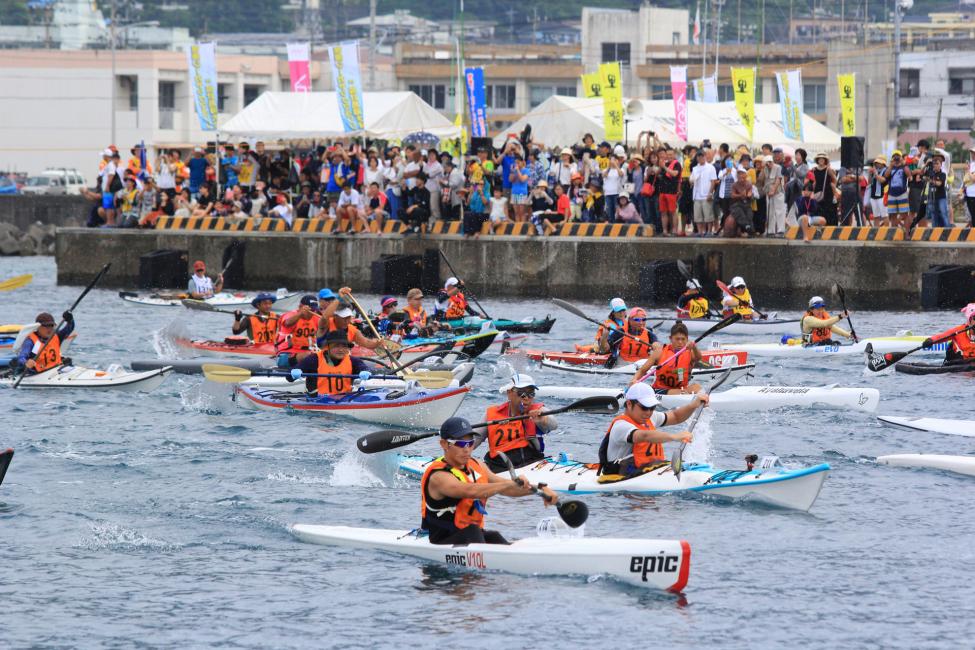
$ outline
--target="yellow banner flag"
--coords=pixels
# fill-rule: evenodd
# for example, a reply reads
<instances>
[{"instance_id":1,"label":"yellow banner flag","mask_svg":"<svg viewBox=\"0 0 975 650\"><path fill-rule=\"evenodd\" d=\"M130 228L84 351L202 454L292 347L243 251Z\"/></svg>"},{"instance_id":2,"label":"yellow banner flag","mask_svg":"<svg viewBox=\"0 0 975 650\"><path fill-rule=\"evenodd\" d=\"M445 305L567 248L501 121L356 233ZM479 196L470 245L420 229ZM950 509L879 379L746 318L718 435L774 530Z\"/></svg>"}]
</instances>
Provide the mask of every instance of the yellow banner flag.
<instances>
[{"instance_id":1,"label":"yellow banner flag","mask_svg":"<svg viewBox=\"0 0 975 650\"><path fill-rule=\"evenodd\" d=\"M624 137L623 109L620 65L618 61L610 63L604 63L600 65L599 70L600 83L603 100L604 124L604 138L609 141L622 141Z\"/></svg>"},{"instance_id":2,"label":"yellow banner flag","mask_svg":"<svg viewBox=\"0 0 975 650\"><path fill-rule=\"evenodd\" d=\"M585 74L581 75L584 98L591 98L602 97L600 76L598 72L597 73Z\"/></svg>"},{"instance_id":3,"label":"yellow banner flag","mask_svg":"<svg viewBox=\"0 0 975 650\"><path fill-rule=\"evenodd\" d=\"M844 136L856 136L855 91L855 73L841 74L837 76L841 109L843 133Z\"/></svg>"},{"instance_id":4,"label":"yellow banner flag","mask_svg":"<svg viewBox=\"0 0 975 650\"><path fill-rule=\"evenodd\" d=\"M755 93L755 68L731 68L732 84L736 107L741 119L748 131L749 141L753 140L755 113L754 105Z\"/></svg>"}]
</instances>

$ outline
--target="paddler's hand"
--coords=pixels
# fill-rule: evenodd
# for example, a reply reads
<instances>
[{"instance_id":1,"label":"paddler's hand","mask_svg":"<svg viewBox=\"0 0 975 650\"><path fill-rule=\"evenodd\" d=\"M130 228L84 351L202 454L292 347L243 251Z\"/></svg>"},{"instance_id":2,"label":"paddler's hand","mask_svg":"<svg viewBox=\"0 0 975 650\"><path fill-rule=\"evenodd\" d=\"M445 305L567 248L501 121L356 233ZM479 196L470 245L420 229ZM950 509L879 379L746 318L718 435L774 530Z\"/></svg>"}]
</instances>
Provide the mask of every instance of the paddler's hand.
<instances>
[{"instance_id":1,"label":"paddler's hand","mask_svg":"<svg viewBox=\"0 0 975 650\"><path fill-rule=\"evenodd\" d=\"M844 310L841 315L841 319L849 318L852 313L853 312L847 311L849 310Z\"/></svg>"},{"instance_id":2,"label":"paddler's hand","mask_svg":"<svg viewBox=\"0 0 975 650\"><path fill-rule=\"evenodd\" d=\"M688 340L688 341L684 347L688 350L695 350L697 346L696 347L696 343L692 340Z\"/></svg>"},{"instance_id":3,"label":"paddler's hand","mask_svg":"<svg viewBox=\"0 0 975 650\"><path fill-rule=\"evenodd\" d=\"M530 482L523 476L519 476L513 481L519 489L519 494L516 496L526 496L532 494L533 492Z\"/></svg>"},{"instance_id":4,"label":"paddler's hand","mask_svg":"<svg viewBox=\"0 0 975 650\"><path fill-rule=\"evenodd\" d=\"M241 310L236 310L235 309L234 314L235 321L239 321L238 322L242 320L243 315Z\"/></svg>"},{"instance_id":5,"label":"paddler's hand","mask_svg":"<svg viewBox=\"0 0 975 650\"><path fill-rule=\"evenodd\" d=\"M68 323L73 323L74 319L73 314L70 310L66 310L68 311L63 312L62 317L63 320Z\"/></svg>"},{"instance_id":6,"label":"paddler's hand","mask_svg":"<svg viewBox=\"0 0 975 650\"><path fill-rule=\"evenodd\" d=\"M301 304L299 307L299 317L303 319L307 319L311 317L312 311L309 305L305 304Z\"/></svg>"},{"instance_id":7,"label":"paddler's hand","mask_svg":"<svg viewBox=\"0 0 975 650\"><path fill-rule=\"evenodd\" d=\"M31 370L35 369L36 365L36 362L32 359L28 359L25 364L26 368Z\"/></svg>"},{"instance_id":8,"label":"paddler's hand","mask_svg":"<svg viewBox=\"0 0 975 650\"><path fill-rule=\"evenodd\" d=\"M351 296L352 292L351 288L347 287L341 287L338 292L340 296L345 297Z\"/></svg>"},{"instance_id":9,"label":"paddler's hand","mask_svg":"<svg viewBox=\"0 0 975 650\"><path fill-rule=\"evenodd\" d=\"M540 420L542 412L544 411L540 408L536 408L529 411L528 414L531 418L537 425Z\"/></svg>"},{"instance_id":10,"label":"paddler's hand","mask_svg":"<svg viewBox=\"0 0 975 650\"><path fill-rule=\"evenodd\" d=\"M934 345L935 344L932 338L926 338L922 344L922 348L928 350L926 349L931 349Z\"/></svg>"},{"instance_id":11,"label":"paddler's hand","mask_svg":"<svg viewBox=\"0 0 975 650\"><path fill-rule=\"evenodd\" d=\"M710 400L710 396L705 393L699 393L695 396L699 403L707 406Z\"/></svg>"},{"instance_id":12,"label":"paddler's hand","mask_svg":"<svg viewBox=\"0 0 975 650\"><path fill-rule=\"evenodd\" d=\"M546 507L558 504L558 495L553 491L546 485L540 483L539 490L543 496L545 505Z\"/></svg>"},{"instance_id":13,"label":"paddler's hand","mask_svg":"<svg viewBox=\"0 0 975 650\"><path fill-rule=\"evenodd\" d=\"M680 442L689 443L693 441L693 434L689 431L684 431L676 434L671 434L671 440L675 442Z\"/></svg>"},{"instance_id":14,"label":"paddler's hand","mask_svg":"<svg viewBox=\"0 0 975 650\"><path fill-rule=\"evenodd\" d=\"M293 380L298 380L302 378L303 374L302 369L295 368L290 371L290 378Z\"/></svg>"},{"instance_id":15,"label":"paddler's hand","mask_svg":"<svg viewBox=\"0 0 975 650\"><path fill-rule=\"evenodd\" d=\"M372 373L364 370L359 372L358 377L361 381L366 381L370 379L372 375Z\"/></svg>"}]
</instances>

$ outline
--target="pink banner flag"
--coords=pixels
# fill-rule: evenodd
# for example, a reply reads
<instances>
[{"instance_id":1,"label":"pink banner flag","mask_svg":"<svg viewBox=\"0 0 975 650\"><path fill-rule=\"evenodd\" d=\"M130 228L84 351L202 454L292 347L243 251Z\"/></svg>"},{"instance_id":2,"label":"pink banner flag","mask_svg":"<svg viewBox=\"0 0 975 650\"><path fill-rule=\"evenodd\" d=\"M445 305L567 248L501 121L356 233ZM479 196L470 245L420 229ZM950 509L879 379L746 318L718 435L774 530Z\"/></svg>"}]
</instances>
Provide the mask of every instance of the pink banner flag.
<instances>
[{"instance_id":1,"label":"pink banner flag","mask_svg":"<svg viewBox=\"0 0 975 650\"><path fill-rule=\"evenodd\" d=\"M686 66L671 66L670 71L672 94L674 104L675 118L675 132L679 138L686 141L688 136L687 115L687 100L686 93L687 89L686 72Z\"/></svg>"},{"instance_id":2,"label":"pink banner flag","mask_svg":"<svg viewBox=\"0 0 975 650\"><path fill-rule=\"evenodd\" d=\"M288 43L287 46L290 79L292 92L311 92L310 67L310 43Z\"/></svg>"}]
</instances>

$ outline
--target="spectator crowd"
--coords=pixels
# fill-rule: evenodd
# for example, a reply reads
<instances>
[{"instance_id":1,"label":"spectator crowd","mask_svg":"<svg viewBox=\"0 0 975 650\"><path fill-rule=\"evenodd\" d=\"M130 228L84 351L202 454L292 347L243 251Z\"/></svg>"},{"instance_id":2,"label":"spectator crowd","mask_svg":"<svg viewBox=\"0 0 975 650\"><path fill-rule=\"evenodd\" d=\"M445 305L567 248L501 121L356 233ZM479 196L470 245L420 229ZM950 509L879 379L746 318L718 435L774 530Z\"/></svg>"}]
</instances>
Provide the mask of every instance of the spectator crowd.
<instances>
[{"instance_id":1,"label":"spectator crowd","mask_svg":"<svg viewBox=\"0 0 975 650\"><path fill-rule=\"evenodd\" d=\"M269 149L263 142L220 145L207 151L198 147L185 159L178 150L162 151L151 162L139 145L131 149L125 163L114 145L102 151L97 187L84 193L92 202L88 225L152 228L160 216L191 217L218 216L232 221L278 219L291 228L300 219L336 219L336 232L352 235L374 222L379 235L388 219L404 222L408 232L418 234L432 221L462 221L464 235L476 238L486 222L492 232L509 223L532 223L531 234L550 235L566 222L645 224L661 236L782 237L788 226L799 225L807 241L820 225L890 225L909 231L918 226L950 226L952 167L944 143L921 140L914 146L869 160L863 168L841 168L824 153L763 144L754 153L744 145L702 143L674 149L649 132L641 134L635 149L594 140L588 133L572 147L551 147L525 136L511 136L500 150L484 147L462 158L418 143L361 145L338 142L306 149ZM975 224L975 148L971 149L958 197L966 206L968 224Z\"/></svg>"}]
</instances>

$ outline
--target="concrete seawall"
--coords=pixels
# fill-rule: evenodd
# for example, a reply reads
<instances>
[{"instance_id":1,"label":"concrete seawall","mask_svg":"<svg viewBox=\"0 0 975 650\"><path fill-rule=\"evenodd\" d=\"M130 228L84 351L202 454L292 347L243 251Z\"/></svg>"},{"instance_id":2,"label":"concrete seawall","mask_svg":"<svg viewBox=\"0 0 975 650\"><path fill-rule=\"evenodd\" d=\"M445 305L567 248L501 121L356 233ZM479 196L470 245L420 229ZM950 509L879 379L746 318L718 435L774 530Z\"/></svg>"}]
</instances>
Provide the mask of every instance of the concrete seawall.
<instances>
[{"instance_id":1,"label":"concrete seawall","mask_svg":"<svg viewBox=\"0 0 975 650\"><path fill-rule=\"evenodd\" d=\"M702 280L743 275L764 306L795 308L813 294L829 294L836 282L846 288L849 300L859 308L909 309L920 305L921 274L934 264L975 264L975 246L920 242L811 242L776 240L558 238L488 237L468 241L458 236L401 237L397 236L340 238L331 236L257 233L97 230L61 227L57 233L56 253L59 284L85 284L106 261L114 265L102 285L132 289L138 282L139 256L156 249L171 248L189 250L190 259L204 259L210 268L219 268L224 248L234 240L246 242L245 273L247 289L265 289L283 286L299 290L344 284L362 292L370 287L370 263L384 254L422 254L428 248L440 248L480 295L601 299L612 294L640 300L646 295L640 285L640 269L653 260L685 259ZM441 276L449 275L444 265Z\"/></svg>"},{"instance_id":2,"label":"concrete seawall","mask_svg":"<svg viewBox=\"0 0 975 650\"><path fill-rule=\"evenodd\" d=\"M0 223L11 223L24 232L33 224L39 222L43 224L65 227L83 226L92 204L82 196L4 195L0 197Z\"/></svg>"}]
</instances>

